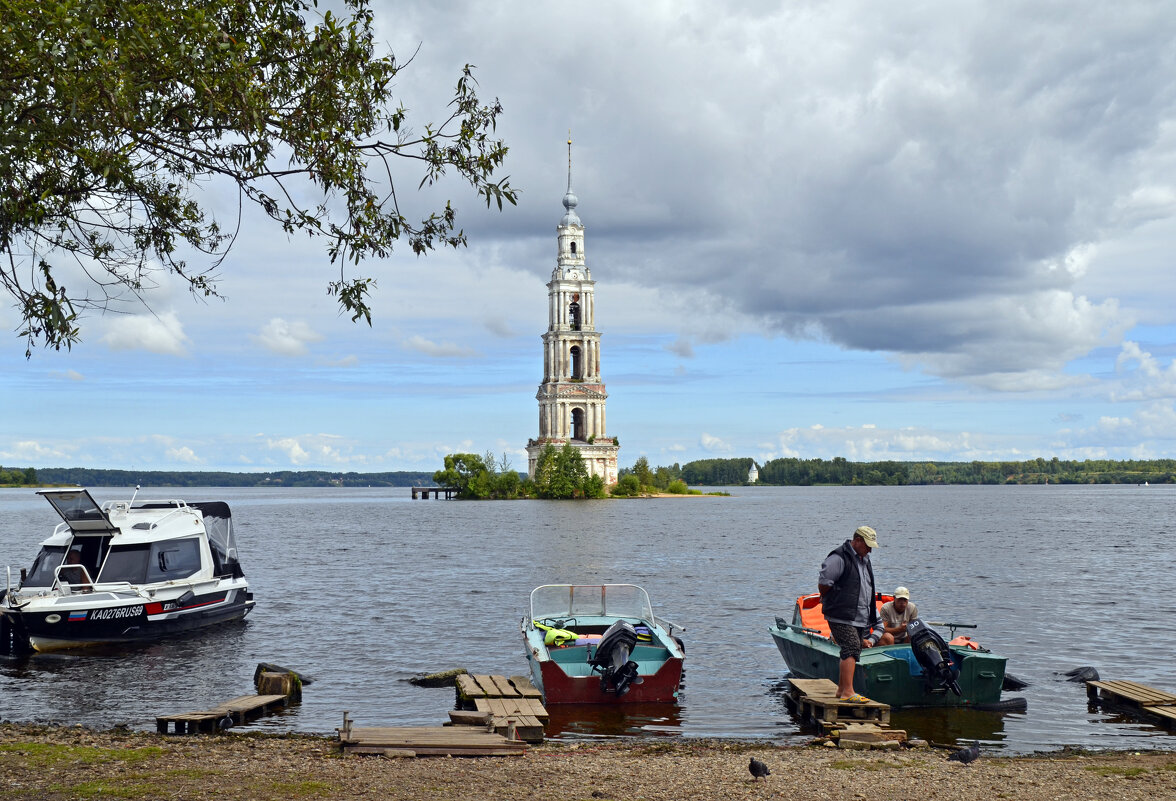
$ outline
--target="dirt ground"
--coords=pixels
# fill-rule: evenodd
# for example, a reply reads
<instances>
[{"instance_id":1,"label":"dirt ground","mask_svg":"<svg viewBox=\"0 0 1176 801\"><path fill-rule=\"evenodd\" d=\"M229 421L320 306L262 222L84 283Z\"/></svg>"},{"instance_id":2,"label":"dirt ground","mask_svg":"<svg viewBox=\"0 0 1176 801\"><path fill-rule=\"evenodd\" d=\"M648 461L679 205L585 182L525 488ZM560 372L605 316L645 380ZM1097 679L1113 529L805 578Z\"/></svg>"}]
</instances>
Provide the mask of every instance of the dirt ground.
<instances>
[{"instance_id":1,"label":"dirt ground","mask_svg":"<svg viewBox=\"0 0 1176 801\"><path fill-rule=\"evenodd\" d=\"M298 799L613 799L629 801L644 799L917 799L1029 799L1103 799L1123 801L1176 798L1176 752L1057 753L1030 757L1003 757L985 754L970 766L949 761L940 750L860 751L715 740L627 741L582 744L550 743L530 748L524 756L489 758L341 756L330 738L239 733L186 736L0 724L0 785L9 799L249 799L291 801ZM771 775L757 782L746 768L752 755L769 766Z\"/></svg>"}]
</instances>

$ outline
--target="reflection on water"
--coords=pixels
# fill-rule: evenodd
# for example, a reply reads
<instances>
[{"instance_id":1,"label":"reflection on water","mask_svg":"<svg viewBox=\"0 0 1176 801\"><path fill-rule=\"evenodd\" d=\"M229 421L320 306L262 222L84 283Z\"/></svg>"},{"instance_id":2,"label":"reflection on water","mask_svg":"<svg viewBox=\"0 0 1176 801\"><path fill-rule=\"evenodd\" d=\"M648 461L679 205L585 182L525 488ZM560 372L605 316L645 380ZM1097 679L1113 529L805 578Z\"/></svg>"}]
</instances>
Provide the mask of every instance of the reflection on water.
<instances>
[{"instance_id":1,"label":"reflection on water","mask_svg":"<svg viewBox=\"0 0 1176 801\"><path fill-rule=\"evenodd\" d=\"M0 658L0 708L7 719L152 729L156 715L202 708L250 692L257 662L285 665L313 678L301 705L251 725L269 730L330 733L348 710L358 726L440 726L453 702L453 689L414 688L406 678L460 666L474 672L516 676L527 671L519 627L531 589L541 584L627 582L646 587L658 615L685 626L687 689L678 705L622 715L615 710L552 709L552 732L561 737L670 734L806 740L775 689L787 670L767 630L776 615L789 615L796 596L814 589L820 560L858 525L867 522L880 532L874 570L883 589L906 585L925 618L976 623L975 638L1009 660L1009 670L1027 682L1028 713L1001 715L963 710L898 711L894 724L933 741L975 740L1021 753L1075 746L1173 748L1176 740L1155 727L1087 707L1084 687L1064 681L1064 671L1091 664L1107 679L1129 679L1174 691L1169 659L1141 656L1146 644L1166 642L1176 600L1165 584L1176 571L1171 512L1176 487L1048 487L735 488L732 496L595 502L413 502L407 489L144 489L139 496L228 501L233 510L242 562L258 603L247 621L197 635L109 652ZM57 518L47 504L28 490L0 490L0 565L27 566ZM98 488L99 501L129 497L129 491Z\"/></svg>"},{"instance_id":2,"label":"reflection on water","mask_svg":"<svg viewBox=\"0 0 1176 801\"><path fill-rule=\"evenodd\" d=\"M545 732L548 737L557 738L600 736L671 735L681 734L681 711L678 704L672 703L614 705L598 704L558 704L547 707L549 719Z\"/></svg>"}]
</instances>

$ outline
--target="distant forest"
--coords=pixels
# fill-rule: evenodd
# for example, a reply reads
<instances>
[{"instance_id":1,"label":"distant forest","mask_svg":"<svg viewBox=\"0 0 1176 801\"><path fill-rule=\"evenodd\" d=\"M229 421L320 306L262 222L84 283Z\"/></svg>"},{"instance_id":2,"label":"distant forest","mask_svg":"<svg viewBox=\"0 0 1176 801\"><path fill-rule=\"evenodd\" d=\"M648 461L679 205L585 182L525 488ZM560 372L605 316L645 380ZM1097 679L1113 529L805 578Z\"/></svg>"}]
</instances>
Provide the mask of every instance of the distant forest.
<instances>
[{"instance_id":1,"label":"distant forest","mask_svg":"<svg viewBox=\"0 0 1176 801\"><path fill-rule=\"evenodd\" d=\"M0 467L0 486L40 484L98 487L128 487L138 485L153 487L401 487L433 485L432 473L405 471L377 473L339 473L319 471L281 471L257 473L177 471L136 471L77 468L59 468L25 469Z\"/></svg>"},{"instance_id":2,"label":"distant forest","mask_svg":"<svg viewBox=\"0 0 1176 801\"><path fill-rule=\"evenodd\" d=\"M796 486L829 485L1036 484L1163 484L1176 482L1176 460L1088 460L1080 461L1038 458L1026 461L918 462L885 461L875 462L852 462L837 456L833 460L785 458L768 461L759 467L758 484ZM689 484L715 486L730 484L746 484L752 462L750 458L736 459L713 459L690 462L680 468L682 478Z\"/></svg>"},{"instance_id":3,"label":"distant forest","mask_svg":"<svg viewBox=\"0 0 1176 801\"><path fill-rule=\"evenodd\" d=\"M1024 461L980 462L851 462L838 456L832 460L787 458L773 459L759 466L758 484L789 486L835 485L864 485L883 486L947 484L1176 484L1176 460L1090 460L1078 461L1040 458ZM388 487L433 486L433 472L336 473L321 471L282 471L259 473L103 470L80 468L17 468L0 466L0 486L46 485L186 487ZM633 468L622 469L621 475L638 474L645 484L659 487L678 479L692 486L746 486L752 458L709 459L652 468L642 456Z\"/></svg>"}]
</instances>

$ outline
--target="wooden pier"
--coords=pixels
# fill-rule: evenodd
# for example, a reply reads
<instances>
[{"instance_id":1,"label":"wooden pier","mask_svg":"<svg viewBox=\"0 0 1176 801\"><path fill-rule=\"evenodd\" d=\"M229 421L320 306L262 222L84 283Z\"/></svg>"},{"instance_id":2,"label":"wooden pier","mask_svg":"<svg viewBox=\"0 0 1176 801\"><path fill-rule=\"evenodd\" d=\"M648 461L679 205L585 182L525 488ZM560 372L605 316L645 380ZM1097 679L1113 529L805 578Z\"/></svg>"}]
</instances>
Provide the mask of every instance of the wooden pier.
<instances>
[{"instance_id":1,"label":"wooden pier","mask_svg":"<svg viewBox=\"0 0 1176 801\"><path fill-rule=\"evenodd\" d=\"M1105 681L1101 680L1086 681L1088 697L1092 704L1107 703L1131 710L1142 717L1149 718L1170 728L1176 725L1176 695L1132 681L1120 680Z\"/></svg>"},{"instance_id":2,"label":"wooden pier","mask_svg":"<svg viewBox=\"0 0 1176 801\"><path fill-rule=\"evenodd\" d=\"M827 735L842 748L895 748L907 740L907 731L890 728L890 706L876 701L860 704L852 704L836 697L837 686L828 679L805 679L789 678L790 689L785 699L789 709L802 718L811 721L823 735Z\"/></svg>"},{"instance_id":3,"label":"wooden pier","mask_svg":"<svg viewBox=\"0 0 1176 801\"><path fill-rule=\"evenodd\" d=\"M542 702L542 695L525 676L514 677L463 674L456 677L457 709L449 713L453 725L481 725L503 735L534 743L543 742L544 726L549 716Z\"/></svg>"},{"instance_id":4,"label":"wooden pier","mask_svg":"<svg viewBox=\"0 0 1176 801\"><path fill-rule=\"evenodd\" d=\"M447 501L458 494L459 490L457 488L443 487L415 487L411 487L412 499L429 499L431 494L433 499L439 499L443 494Z\"/></svg>"},{"instance_id":5,"label":"wooden pier","mask_svg":"<svg viewBox=\"0 0 1176 801\"><path fill-rule=\"evenodd\" d=\"M254 675L254 684L258 694L239 696L207 710L156 716L157 731L162 734L183 734L212 733L251 721L301 699L302 683L310 681L296 672L267 663L259 663Z\"/></svg>"},{"instance_id":6,"label":"wooden pier","mask_svg":"<svg viewBox=\"0 0 1176 801\"><path fill-rule=\"evenodd\" d=\"M274 694L270 695L247 695L229 700L209 710L156 716L157 731L162 734L174 733L179 734L211 733L250 721L286 705L290 699L288 695ZM169 726L174 726L174 732L169 732Z\"/></svg>"},{"instance_id":7,"label":"wooden pier","mask_svg":"<svg viewBox=\"0 0 1176 801\"><path fill-rule=\"evenodd\" d=\"M815 722L849 722L872 721L888 725L890 720L890 706L876 701L861 704L849 703L837 697L837 685L827 679L809 679L789 678L791 689L787 697L796 714L802 717L811 719Z\"/></svg>"},{"instance_id":8,"label":"wooden pier","mask_svg":"<svg viewBox=\"0 0 1176 801\"><path fill-rule=\"evenodd\" d=\"M424 727L391 727L359 728L354 726L345 711L343 725L338 731L340 746L344 754L375 755L396 757L449 756L524 756L527 747L524 741L511 739L482 727L464 726Z\"/></svg>"}]
</instances>

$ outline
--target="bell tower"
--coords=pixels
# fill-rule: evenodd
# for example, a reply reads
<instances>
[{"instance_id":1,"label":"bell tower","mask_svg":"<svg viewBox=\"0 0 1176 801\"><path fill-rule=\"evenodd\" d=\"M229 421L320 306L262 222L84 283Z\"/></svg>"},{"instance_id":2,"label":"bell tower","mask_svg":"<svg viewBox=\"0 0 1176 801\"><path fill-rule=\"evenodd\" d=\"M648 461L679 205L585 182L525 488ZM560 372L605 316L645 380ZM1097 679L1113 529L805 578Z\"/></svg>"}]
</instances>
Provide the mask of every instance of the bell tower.
<instances>
[{"instance_id":1,"label":"bell tower","mask_svg":"<svg viewBox=\"0 0 1176 801\"><path fill-rule=\"evenodd\" d=\"M533 478L539 455L548 443L560 449L568 442L579 451L589 474L601 476L606 485L616 484L618 478L617 457L619 446L606 432L605 402L608 396L601 378L600 333L595 326L594 282L586 261L584 227L576 212L578 200L571 187L571 139L568 143L568 188L563 200L565 212L557 228L557 262L548 285L548 329L543 335L543 379L536 396L539 407L539 437L528 441L528 473Z\"/></svg>"}]
</instances>

